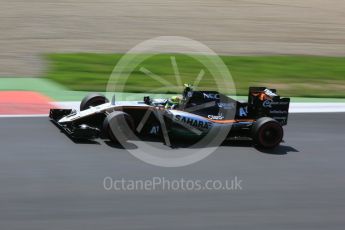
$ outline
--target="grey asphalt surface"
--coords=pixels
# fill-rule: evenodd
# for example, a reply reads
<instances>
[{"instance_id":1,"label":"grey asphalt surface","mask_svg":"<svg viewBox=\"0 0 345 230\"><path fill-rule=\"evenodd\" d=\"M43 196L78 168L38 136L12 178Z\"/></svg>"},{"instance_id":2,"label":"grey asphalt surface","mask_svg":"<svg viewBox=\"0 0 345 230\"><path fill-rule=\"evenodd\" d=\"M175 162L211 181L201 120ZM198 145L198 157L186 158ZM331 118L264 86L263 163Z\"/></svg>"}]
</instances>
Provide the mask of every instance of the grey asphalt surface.
<instances>
[{"instance_id":1,"label":"grey asphalt surface","mask_svg":"<svg viewBox=\"0 0 345 230\"><path fill-rule=\"evenodd\" d=\"M45 118L0 118L0 229L147 229L311 229L344 229L345 221L345 190L344 113L336 114L292 114L286 130L285 142L274 154L261 152L251 147L243 145L221 146L214 154L195 164L180 168L162 168L146 164L135 158L124 150L110 146L103 142L91 144L75 144ZM168 179L205 179L225 180L237 177L242 180L242 190L232 191L106 191L103 187L103 179L108 176L117 179L150 179L154 177L164 177Z\"/></svg>"}]
</instances>

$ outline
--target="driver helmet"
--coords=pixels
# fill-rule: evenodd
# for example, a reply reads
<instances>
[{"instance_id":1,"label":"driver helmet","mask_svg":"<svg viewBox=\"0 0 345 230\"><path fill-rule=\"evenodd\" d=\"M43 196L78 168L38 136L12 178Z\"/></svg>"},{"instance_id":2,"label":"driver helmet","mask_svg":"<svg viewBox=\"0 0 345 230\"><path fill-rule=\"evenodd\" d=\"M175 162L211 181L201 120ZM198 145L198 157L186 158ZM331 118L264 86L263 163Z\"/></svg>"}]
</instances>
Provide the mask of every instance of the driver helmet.
<instances>
[{"instance_id":1,"label":"driver helmet","mask_svg":"<svg viewBox=\"0 0 345 230\"><path fill-rule=\"evenodd\" d=\"M172 96L171 98L167 100L165 107L166 108L170 108L172 109L178 106L182 100L183 99L179 96Z\"/></svg>"}]
</instances>

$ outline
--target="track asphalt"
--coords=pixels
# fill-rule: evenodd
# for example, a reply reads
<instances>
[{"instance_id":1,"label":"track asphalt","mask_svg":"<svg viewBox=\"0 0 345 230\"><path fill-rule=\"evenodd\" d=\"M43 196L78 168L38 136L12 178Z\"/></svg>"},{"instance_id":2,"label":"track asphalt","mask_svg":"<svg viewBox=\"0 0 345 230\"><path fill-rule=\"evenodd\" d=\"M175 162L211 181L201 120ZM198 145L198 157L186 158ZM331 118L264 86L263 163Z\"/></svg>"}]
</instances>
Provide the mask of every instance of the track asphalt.
<instances>
[{"instance_id":1,"label":"track asphalt","mask_svg":"<svg viewBox=\"0 0 345 230\"><path fill-rule=\"evenodd\" d=\"M99 229L247 229L344 229L345 195L344 112L335 114L291 114L289 123L285 130L285 142L273 153L261 152L245 143L232 144L226 143L210 156L200 162L181 168L163 168L149 165L135 158L125 150L102 141L91 143L74 143L62 133L46 118L0 118L0 229ZM164 177L171 180L175 179L226 180L236 176L242 180L242 190L235 191L106 191L103 187L103 179L108 176L117 179L150 179L154 177Z\"/></svg>"}]
</instances>

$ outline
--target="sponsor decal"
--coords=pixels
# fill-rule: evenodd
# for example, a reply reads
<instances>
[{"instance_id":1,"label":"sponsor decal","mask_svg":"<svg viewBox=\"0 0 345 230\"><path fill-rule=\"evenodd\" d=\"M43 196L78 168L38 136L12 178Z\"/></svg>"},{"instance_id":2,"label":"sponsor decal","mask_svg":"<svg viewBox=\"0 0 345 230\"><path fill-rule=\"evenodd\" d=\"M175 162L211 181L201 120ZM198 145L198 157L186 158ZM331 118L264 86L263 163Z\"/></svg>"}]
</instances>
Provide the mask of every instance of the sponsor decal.
<instances>
[{"instance_id":1,"label":"sponsor decal","mask_svg":"<svg viewBox=\"0 0 345 230\"><path fill-rule=\"evenodd\" d=\"M286 101L280 101L278 102L272 102L272 105L286 105L290 103Z\"/></svg>"},{"instance_id":2,"label":"sponsor decal","mask_svg":"<svg viewBox=\"0 0 345 230\"><path fill-rule=\"evenodd\" d=\"M248 113L247 107L240 107L239 112L239 116L242 117L246 117Z\"/></svg>"},{"instance_id":3,"label":"sponsor decal","mask_svg":"<svg viewBox=\"0 0 345 230\"><path fill-rule=\"evenodd\" d=\"M152 134L157 134L159 131L159 126L158 125L156 126L152 126L152 127L149 133Z\"/></svg>"},{"instance_id":4,"label":"sponsor decal","mask_svg":"<svg viewBox=\"0 0 345 230\"><path fill-rule=\"evenodd\" d=\"M272 100L265 100L263 103L263 107L267 108L271 108L272 104Z\"/></svg>"},{"instance_id":5,"label":"sponsor decal","mask_svg":"<svg viewBox=\"0 0 345 230\"><path fill-rule=\"evenodd\" d=\"M234 109L235 107L235 103L227 103L219 102L221 103L217 103L217 104L219 108L230 109Z\"/></svg>"},{"instance_id":6,"label":"sponsor decal","mask_svg":"<svg viewBox=\"0 0 345 230\"><path fill-rule=\"evenodd\" d=\"M287 114L288 112L287 111L277 110L273 110L269 112L272 114Z\"/></svg>"},{"instance_id":7,"label":"sponsor decal","mask_svg":"<svg viewBox=\"0 0 345 230\"><path fill-rule=\"evenodd\" d=\"M209 129L212 125L212 123L210 122L194 119L192 118L179 115L176 115L175 117L176 121L181 122L182 122L189 125L194 127L197 128Z\"/></svg>"},{"instance_id":8,"label":"sponsor decal","mask_svg":"<svg viewBox=\"0 0 345 230\"><path fill-rule=\"evenodd\" d=\"M220 120L224 119L224 115L223 117L222 113L218 114L220 115L208 115L208 118L212 120Z\"/></svg>"},{"instance_id":9,"label":"sponsor decal","mask_svg":"<svg viewBox=\"0 0 345 230\"><path fill-rule=\"evenodd\" d=\"M264 91L266 95L271 96L269 97L274 97L278 95L274 93L270 90L269 89L265 89Z\"/></svg>"},{"instance_id":10,"label":"sponsor decal","mask_svg":"<svg viewBox=\"0 0 345 230\"><path fill-rule=\"evenodd\" d=\"M272 108L272 105L288 105L289 103L290 102L283 101L279 101L265 100L263 103L263 107L270 108Z\"/></svg>"},{"instance_id":11,"label":"sponsor decal","mask_svg":"<svg viewBox=\"0 0 345 230\"><path fill-rule=\"evenodd\" d=\"M207 99L220 99L220 95L218 94L207 93L203 93L204 98Z\"/></svg>"}]
</instances>

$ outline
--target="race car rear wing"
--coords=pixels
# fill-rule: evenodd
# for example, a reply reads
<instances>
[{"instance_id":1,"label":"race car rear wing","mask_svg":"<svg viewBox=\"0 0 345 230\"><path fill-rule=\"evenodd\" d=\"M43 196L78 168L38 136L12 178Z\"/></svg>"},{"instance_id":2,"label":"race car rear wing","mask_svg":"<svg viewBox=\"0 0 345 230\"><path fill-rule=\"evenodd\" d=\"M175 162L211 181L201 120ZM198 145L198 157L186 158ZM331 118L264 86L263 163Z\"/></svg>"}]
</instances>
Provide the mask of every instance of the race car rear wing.
<instances>
[{"instance_id":1,"label":"race car rear wing","mask_svg":"<svg viewBox=\"0 0 345 230\"><path fill-rule=\"evenodd\" d=\"M277 93L275 89L269 89L265 87L250 87L248 97L248 115L255 118L266 117L264 116L270 117L276 120L282 124L280 125L286 125L287 123L289 110L290 98L281 98Z\"/></svg>"}]
</instances>

